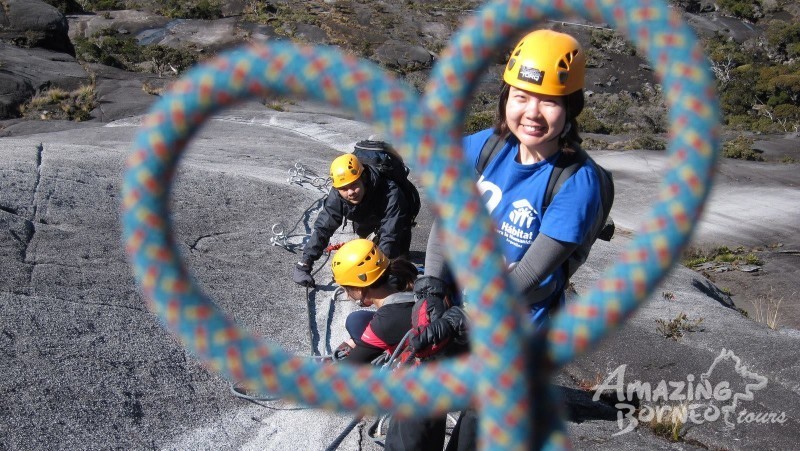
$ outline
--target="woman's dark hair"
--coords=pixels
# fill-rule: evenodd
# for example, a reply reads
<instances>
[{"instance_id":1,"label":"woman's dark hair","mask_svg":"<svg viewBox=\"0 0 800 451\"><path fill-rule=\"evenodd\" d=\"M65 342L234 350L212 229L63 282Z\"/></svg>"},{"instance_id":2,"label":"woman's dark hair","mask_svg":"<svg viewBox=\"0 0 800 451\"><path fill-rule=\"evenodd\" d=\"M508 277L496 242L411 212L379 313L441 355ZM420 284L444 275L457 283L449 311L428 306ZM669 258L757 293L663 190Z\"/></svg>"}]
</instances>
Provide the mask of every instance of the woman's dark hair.
<instances>
[{"instance_id":1,"label":"woman's dark hair","mask_svg":"<svg viewBox=\"0 0 800 451\"><path fill-rule=\"evenodd\" d=\"M582 89L564 96L564 100L566 112L566 117L565 128L568 128L567 133L560 137L559 142L559 147L567 153L576 151L582 141L579 135L579 128L577 120L577 116L582 112L585 104L584 93ZM507 136L510 132L507 124L505 111L511 86L504 82L499 96L497 110L497 119L494 126L495 133L501 136Z\"/></svg>"},{"instance_id":2,"label":"woman's dark hair","mask_svg":"<svg viewBox=\"0 0 800 451\"><path fill-rule=\"evenodd\" d=\"M371 287L380 287L388 283L398 291L412 291L414 282L418 275L418 271L415 265L401 257L391 261L387 269L375 282Z\"/></svg>"}]
</instances>

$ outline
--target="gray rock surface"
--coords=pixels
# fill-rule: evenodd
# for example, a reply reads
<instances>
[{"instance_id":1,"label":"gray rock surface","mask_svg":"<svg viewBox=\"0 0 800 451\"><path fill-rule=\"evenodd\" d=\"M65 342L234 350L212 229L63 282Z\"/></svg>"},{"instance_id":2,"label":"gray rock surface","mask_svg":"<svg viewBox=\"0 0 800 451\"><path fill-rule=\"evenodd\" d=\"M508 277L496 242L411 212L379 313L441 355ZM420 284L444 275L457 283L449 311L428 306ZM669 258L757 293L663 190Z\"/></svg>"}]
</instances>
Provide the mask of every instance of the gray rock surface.
<instances>
[{"instance_id":1,"label":"gray rock surface","mask_svg":"<svg viewBox=\"0 0 800 451\"><path fill-rule=\"evenodd\" d=\"M0 448L13 450L66 449L318 449L328 444L351 419L348 415L323 412L280 400L252 403L232 396L228 383L200 366L145 308L120 245L119 191L125 156L141 118L133 117L105 125L0 140L0 323ZM776 332L741 316L715 287L687 268L676 268L629 323L594 350L560 372L556 382L567 401L570 435L577 449L792 449L800 440L797 348L800 332L786 328ZM176 241L194 277L228 314L246 327L298 354L326 353L344 339L344 319L355 305L332 300L333 286L327 265L319 263L316 278L321 287L307 300L305 290L290 282L290 271L322 192L307 183L288 183L288 172L297 162L322 175L332 158L375 130L342 112L302 101L278 113L253 102L219 113L194 137L178 170L172 201ZM671 443L643 425L621 436L614 407L604 398L594 403L584 388L603 380L619 365L627 364L626 381L682 381L707 371L723 348L734 352L748 368L769 381L740 407L759 412L786 412L786 424L738 424L727 430L721 420L684 427L685 442ZM754 207L731 219L729 212L741 205L739 196L713 196L696 240L726 234L764 241L769 234L796 237L797 186L780 184L785 176L776 166L740 166L723 162L717 188L735 186L746 173L751 197L773 206L750 233L748 218L763 211ZM655 199L666 162L663 154L644 151L595 153L599 162L614 171L618 191L613 214L621 231L611 243L599 243L574 280L579 293L585 292L628 241L624 229L635 229L648 204ZM670 321L680 313L702 320L701 329L673 340L658 332L656 320ZM412 244L412 260L421 261L432 217L424 208ZM364 423L347 437L340 449L379 449L364 437ZM288 249L270 245L272 224L280 224L288 235ZM716 373L740 390L742 378L726 362ZM355 236L343 229L333 242L343 242Z\"/></svg>"},{"instance_id":2,"label":"gray rock surface","mask_svg":"<svg viewBox=\"0 0 800 451\"><path fill-rule=\"evenodd\" d=\"M0 10L0 40L13 42L31 47L39 47L74 54L74 50L67 34L68 26L66 18L54 7L39 0L3 0Z\"/></svg>"},{"instance_id":3,"label":"gray rock surface","mask_svg":"<svg viewBox=\"0 0 800 451\"><path fill-rule=\"evenodd\" d=\"M89 76L77 61L74 56L64 53L37 48L22 48L0 42L0 59L2 63L2 70L0 74L0 117L15 117L18 113L18 106L26 101L37 91L50 87L59 87L67 90L71 90L90 83Z\"/></svg>"},{"instance_id":4,"label":"gray rock surface","mask_svg":"<svg viewBox=\"0 0 800 451\"><path fill-rule=\"evenodd\" d=\"M68 16L69 24L69 35L70 39L74 39L78 37L88 38L101 31L109 28L117 30L124 33L137 36L148 30L159 29L167 25L171 19L155 14L149 13L145 11L127 10L120 10L118 11L109 11L105 14L90 14L72 15Z\"/></svg>"},{"instance_id":5,"label":"gray rock surface","mask_svg":"<svg viewBox=\"0 0 800 451\"><path fill-rule=\"evenodd\" d=\"M145 114L159 97L155 94L148 92L146 88L153 90L163 90L174 80L145 73L133 73L111 67L98 64L90 64L89 68L96 77L95 89L97 102L97 106L92 112L92 117L101 122L111 122L135 115Z\"/></svg>"},{"instance_id":6,"label":"gray rock surface","mask_svg":"<svg viewBox=\"0 0 800 451\"><path fill-rule=\"evenodd\" d=\"M196 20L178 19L168 22L162 30L156 29L149 30L146 39L143 31L136 37L144 44L159 44L177 48L192 47L203 49L208 52L214 52L244 41L244 37L237 25L239 19L233 18L214 20Z\"/></svg>"},{"instance_id":7,"label":"gray rock surface","mask_svg":"<svg viewBox=\"0 0 800 451\"><path fill-rule=\"evenodd\" d=\"M400 70L404 72L410 72L430 68L433 62L433 56L424 47L397 40L389 40L378 47L375 52L375 56L378 61L390 68Z\"/></svg>"}]
</instances>

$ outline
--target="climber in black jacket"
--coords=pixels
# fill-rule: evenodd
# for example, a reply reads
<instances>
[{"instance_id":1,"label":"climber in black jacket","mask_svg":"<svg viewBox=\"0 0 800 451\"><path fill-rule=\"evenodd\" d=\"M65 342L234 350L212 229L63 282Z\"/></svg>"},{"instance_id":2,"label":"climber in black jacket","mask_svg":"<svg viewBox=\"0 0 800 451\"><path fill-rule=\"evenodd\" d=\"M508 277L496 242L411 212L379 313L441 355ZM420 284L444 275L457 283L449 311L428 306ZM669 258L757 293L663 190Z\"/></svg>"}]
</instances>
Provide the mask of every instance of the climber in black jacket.
<instances>
[{"instance_id":1,"label":"climber in black jacket","mask_svg":"<svg viewBox=\"0 0 800 451\"><path fill-rule=\"evenodd\" d=\"M330 238L346 219L352 221L355 233L362 239L375 232L375 241L386 256L391 259L407 255L410 247L412 222L412 206L396 182L380 174L378 170L368 165L362 165L356 157L350 154L343 154L331 163L330 175L334 183L315 222L313 231L304 247L303 254L293 271L293 281L302 286L315 288L315 282L311 274L314 262L318 260L329 243Z\"/></svg>"}]
</instances>

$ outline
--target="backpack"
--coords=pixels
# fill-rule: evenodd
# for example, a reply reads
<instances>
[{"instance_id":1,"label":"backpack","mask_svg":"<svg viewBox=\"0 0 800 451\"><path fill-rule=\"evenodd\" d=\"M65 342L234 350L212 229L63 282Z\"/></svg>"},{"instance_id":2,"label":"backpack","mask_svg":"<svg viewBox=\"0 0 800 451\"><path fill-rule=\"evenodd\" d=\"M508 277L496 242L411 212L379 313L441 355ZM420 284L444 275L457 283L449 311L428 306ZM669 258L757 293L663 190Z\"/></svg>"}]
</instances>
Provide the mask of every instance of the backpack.
<instances>
[{"instance_id":1,"label":"backpack","mask_svg":"<svg viewBox=\"0 0 800 451\"><path fill-rule=\"evenodd\" d=\"M596 240L610 241L615 231L615 226L610 214L614 197L614 187L612 174L593 160L584 149L579 148L575 153L569 155L562 153L556 162L549 179L544 199L542 215L543 215L564 182L570 177L588 160L596 172L601 186L601 194L602 214L593 225L589 237L582 243L578 247L563 264L563 269L568 283L570 278L574 273L587 259L591 248ZM475 168L477 175L481 175L489 163L503 147L506 142L506 137L493 133L481 149Z\"/></svg>"},{"instance_id":2,"label":"backpack","mask_svg":"<svg viewBox=\"0 0 800 451\"><path fill-rule=\"evenodd\" d=\"M405 165L400 157L388 143L381 141L363 140L356 143L352 154L357 157L362 164L366 164L376 168L381 175L386 177L397 183L399 187L412 207L411 216L411 224L416 225L415 220L421 208L421 202L420 195L418 190L408 177L410 170Z\"/></svg>"}]
</instances>

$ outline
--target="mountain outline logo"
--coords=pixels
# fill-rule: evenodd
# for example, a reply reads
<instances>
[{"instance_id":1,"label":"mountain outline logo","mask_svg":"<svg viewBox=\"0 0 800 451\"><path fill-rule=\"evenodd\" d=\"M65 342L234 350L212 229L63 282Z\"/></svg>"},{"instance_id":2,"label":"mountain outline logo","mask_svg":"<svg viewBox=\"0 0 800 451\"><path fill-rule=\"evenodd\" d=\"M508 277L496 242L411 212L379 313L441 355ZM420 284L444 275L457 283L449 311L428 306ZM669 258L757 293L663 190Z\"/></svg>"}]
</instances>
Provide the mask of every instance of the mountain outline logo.
<instances>
[{"instance_id":1,"label":"mountain outline logo","mask_svg":"<svg viewBox=\"0 0 800 451\"><path fill-rule=\"evenodd\" d=\"M700 375L700 380L708 380L711 376L716 366L726 360L731 360L734 364L734 371L741 377L746 380L751 380L756 382L745 384L744 393L735 393L731 398L731 404L723 406L720 409L724 415L724 422L730 428L734 428L735 424L730 420L730 416L736 413L740 401L752 401L754 398L754 392L763 389L769 383L767 378L749 370L742 362L740 358L734 354L734 352L723 348L720 353L711 364L708 370Z\"/></svg>"}]
</instances>

